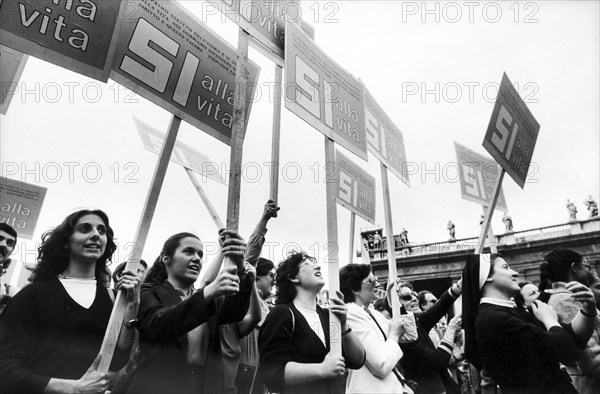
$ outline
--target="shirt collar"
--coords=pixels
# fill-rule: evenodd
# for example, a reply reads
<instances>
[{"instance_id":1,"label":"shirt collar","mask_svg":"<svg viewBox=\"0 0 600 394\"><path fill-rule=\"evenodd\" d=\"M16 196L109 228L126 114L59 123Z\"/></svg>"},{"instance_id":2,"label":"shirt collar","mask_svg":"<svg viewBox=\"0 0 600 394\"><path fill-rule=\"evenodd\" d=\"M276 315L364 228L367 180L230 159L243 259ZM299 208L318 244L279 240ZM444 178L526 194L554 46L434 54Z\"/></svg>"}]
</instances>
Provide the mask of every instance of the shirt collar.
<instances>
[{"instance_id":1,"label":"shirt collar","mask_svg":"<svg viewBox=\"0 0 600 394\"><path fill-rule=\"evenodd\" d=\"M516 305L513 301L497 299L497 298L488 297L484 297L480 299L480 304L484 304L485 303L503 307L514 308L516 307Z\"/></svg>"}]
</instances>

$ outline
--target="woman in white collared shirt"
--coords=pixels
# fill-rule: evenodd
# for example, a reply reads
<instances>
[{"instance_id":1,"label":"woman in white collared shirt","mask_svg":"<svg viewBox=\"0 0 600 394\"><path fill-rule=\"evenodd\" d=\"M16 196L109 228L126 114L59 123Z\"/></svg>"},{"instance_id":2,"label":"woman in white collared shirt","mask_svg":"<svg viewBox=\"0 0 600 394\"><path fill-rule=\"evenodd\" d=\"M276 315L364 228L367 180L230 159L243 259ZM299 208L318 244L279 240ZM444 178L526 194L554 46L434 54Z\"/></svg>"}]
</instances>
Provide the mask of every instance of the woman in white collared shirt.
<instances>
[{"instance_id":1,"label":"woman in white collared shirt","mask_svg":"<svg viewBox=\"0 0 600 394\"><path fill-rule=\"evenodd\" d=\"M378 298L376 291L379 285L368 264L350 264L340 268L340 288L348 308L347 317L348 324L365 348L366 354L365 364L359 370L350 370L345 389L347 393L412 393L412 390L402 383L403 378L395 366L403 355L398 342L404 331L404 327L401 321L397 319L388 320L379 312L369 306Z\"/></svg>"}]
</instances>

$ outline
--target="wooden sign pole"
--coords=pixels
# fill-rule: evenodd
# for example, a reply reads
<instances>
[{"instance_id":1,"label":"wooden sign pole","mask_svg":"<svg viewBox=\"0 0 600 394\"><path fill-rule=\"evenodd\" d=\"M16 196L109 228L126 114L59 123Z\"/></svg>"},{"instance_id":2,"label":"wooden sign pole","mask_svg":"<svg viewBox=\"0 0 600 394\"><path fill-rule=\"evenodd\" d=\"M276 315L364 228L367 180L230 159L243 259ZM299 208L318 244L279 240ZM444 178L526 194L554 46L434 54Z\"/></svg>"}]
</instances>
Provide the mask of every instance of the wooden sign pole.
<instances>
[{"instance_id":1,"label":"wooden sign pole","mask_svg":"<svg viewBox=\"0 0 600 394\"><path fill-rule=\"evenodd\" d=\"M484 248L485 239L490 229L491 218L492 218L495 207L500 194L501 187L504 176L506 171L502 168L499 176L498 181L494 188L493 197L491 202L485 211L483 224L482 225L480 235L479 235L476 253L481 254Z\"/></svg>"},{"instance_id":2,"label":"wooden sign pole","mask_svg":"<svg viewBox=\"0 0 600 394\"><path fill-rule=\"evenodd\" d=\"M326 208L327 230L327 261L330 297L337 297L335 292L339 289L339 269L338 248L337 207L335 199L337 192L338 185L333 176L326 171L325 175L326 189ZM330 312L330 351L332 355L341 356L342 352L341 324L338 318ZM334 141L325 136L325 155L326 169L335 167Z\"/></svg>"},{"instance_id":3,"label":"wooden sign pole","mask_svg":"<svg viewBox=\"0 0 600 394\"><path fill-rule=\"evenodd\" d=\"M278 195L279 165L280 143L281 106L282 88L282 74L283 70L281 66L276 64L275 69L274 95L273 112L272 138L271 161L270 197L270 199L277 203Z\"/></svg>"},{"instance_id":4,"label":"wooden sign pole","mask_svg":"<svg viewBox=\"0 0 600 394\"><path fill-rule=\"evenodd\" d=\"M218 230L225 228L223 223L211 202L193 172L189 168L184 168L191 181L203 202L215 224Z\"/></svg>"},{"instance_id":5,"label":"wooden sign pole","mask_svg":"<svg viewBox=\"0 0 600 394\"><path fill-rule=\"evenodd\" d=\"M388 274L388 281L393 281L394 285L392 289L392 316L399 316L401 308L400 301L398 297L393 293L397 290L396 287L397 271L395 251L395 245L393 233L389 184L387 170L386 166L382 163L380 163L380 168L381 172L383 196L384 207L385 225L387 236L386 238L387 242Z\"/></svg>"},{"instance_id":6,"label":"wooden sign pole","mask_svg":"<svg viewBox=\"0 0 600 394\"><path fill-rule=\"evenodd\" d=\"M238 54L236 66L236 78L234 110L233 118L231 142L229 186L228 191L227 219L226 228L233 231L237 232L239 227L240 199L242 164L243 145L246 129L246 93L248 85L248 70L247 72L249 35L244 29L239 28L238 43ZM230 259L224 258L224 267L234 264Z\"/></svg>"},{"instance_id":7,"label":"wooden sign pole","mask_svg":"<svg viewBox=\"0 0 600 394\"><path fill-rule=\"evenodd\" d=\"M490 252L494 254L498 252L497 249L497 245L493 231L492 227L490 224L487 236L488 242L489 240ZM485 217L485 214L486 206L481 206L483 207L484 215Z\"/></svg>"},{"instance_id":8,"label":"wooden sign pole","mask_svg":"<svg viewBox=\"0 0 600 394\"><path fill-rule=\"evenodd\" d=\"M354 238L355 238L355 224L356 214L353 212L351 212L350 225L349 245L348 264L351 264L353 260Z\"/></svg>"},{"instance_id":9,"label":"wooden sign pole","mask_svg":"<svg viewBox=\"0 0 600 394\"><path fill-rule=\"evenodd\" d=\"M146 242L150 226L160 193L173 148L175 144L181 121L179 117L173 116L165 139L161 150L150 188L147 194L140 221L137 228L135 238L134 249L131 256L126 265L125 270L130 270L136 271L140 264L139 262ZM102 356L97 369L100 372L108 372L117 343L127 305L126 297L121 290L117 295L101 347L99 352Z\"/></svg>"}]
</instances>

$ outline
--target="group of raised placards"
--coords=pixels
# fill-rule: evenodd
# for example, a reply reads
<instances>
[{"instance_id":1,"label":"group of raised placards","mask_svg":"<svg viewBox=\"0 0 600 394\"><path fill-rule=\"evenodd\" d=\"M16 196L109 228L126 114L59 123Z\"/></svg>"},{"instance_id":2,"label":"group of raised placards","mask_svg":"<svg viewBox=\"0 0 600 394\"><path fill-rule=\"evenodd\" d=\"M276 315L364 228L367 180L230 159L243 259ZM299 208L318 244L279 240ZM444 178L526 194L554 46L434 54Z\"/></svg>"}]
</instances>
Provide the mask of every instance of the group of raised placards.
<instances>
[{"instance_id":1,"label":"group of raised placards","mask_svg":"<svg viewBox=\"0 0 600 394\"><path fill-rule=\"evenodd\" d=\"M38 57L87 76L106 82L109 77L225 143L230 144L234 105L236 50L175 2L144 0L123 2L90 0L85 2L20 0L5 0L0 3L3 24L0 43L21 52ZM403 135L377 103L362 83L320 49L306 32L307 26L300 27L298 1L265 2L254 0L211 1L222 12L251 33L261 46L280 58L285 54L285 106L319 131L362 159L368 160L367 149L405 184L409 184ZM514 89L507 76L503 75L498 97L483 145L520 186L524 186L539 128L538 124ZM339 183L337 201L369 222L375 222L375 179L338 151L334 177ZM457 144L456 148L461 178L461 191L464 198L486 205L499 169L490 160ZM248 62L248 86L245 92L247 119L259 71L257 64ZM196 170L203 165L181 162L192 157L203 160L199 153L180 146L180 164ZM147 149L152 149L149 129L137 122ZM15 59L15 52L3 47L2 63ZM18 79L18 62L10 67ZM506 204L502 196L499 208L506 210ZM212 177L223 182L219 174Z\"/></svg>"}]
</instances>

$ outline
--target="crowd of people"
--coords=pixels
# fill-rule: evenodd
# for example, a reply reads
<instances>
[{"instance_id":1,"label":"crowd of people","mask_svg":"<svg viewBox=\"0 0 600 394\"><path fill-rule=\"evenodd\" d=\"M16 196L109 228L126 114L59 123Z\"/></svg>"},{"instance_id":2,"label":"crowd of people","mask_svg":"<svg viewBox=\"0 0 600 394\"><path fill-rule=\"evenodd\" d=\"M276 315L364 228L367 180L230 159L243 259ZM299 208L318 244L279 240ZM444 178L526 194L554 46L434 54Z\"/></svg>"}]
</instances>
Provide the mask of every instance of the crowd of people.
<instances>
[{"instance_id":1,"label":"crowd of people","mask_svg":"<svg viewBox=\"0 0 600 394\"><path fill-rule=\"evenodd\" d=\"M83 210L70 214L57 227L43 234L35 268L27 285L14 296L1 298L6 307L0 314L0 393L217 393L246 394L267 393L418 393L600 393L600 320L597 309L600 296L600 281L584 258L574 250L559 248L546 254L540 268L540 283L522 282L501 255L468 255L461 277L439 296L428 290L416 292L411 284L391 277L384 290L369 264L347 264L339 270L340 289L321 306L317 296L326 285L318 260L302 251L293 252L277 264L260 256L269 220L279 214L275 201L268 201L257 225L247 242L237 233L222 229L218 234L219 252L208 262L204 263L204 245L197 235L184 232L169 236L151 266L142 260L135 272L122 262L111 273L108 267L116 247L108 216L101 210ZM116 294L121 290L127 305L108 373L100 370L102 340L107 330ZM19 235L11 226L0 223L0 264L7 266Z\"/></svg>"}]
</instances>

